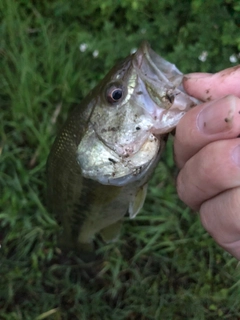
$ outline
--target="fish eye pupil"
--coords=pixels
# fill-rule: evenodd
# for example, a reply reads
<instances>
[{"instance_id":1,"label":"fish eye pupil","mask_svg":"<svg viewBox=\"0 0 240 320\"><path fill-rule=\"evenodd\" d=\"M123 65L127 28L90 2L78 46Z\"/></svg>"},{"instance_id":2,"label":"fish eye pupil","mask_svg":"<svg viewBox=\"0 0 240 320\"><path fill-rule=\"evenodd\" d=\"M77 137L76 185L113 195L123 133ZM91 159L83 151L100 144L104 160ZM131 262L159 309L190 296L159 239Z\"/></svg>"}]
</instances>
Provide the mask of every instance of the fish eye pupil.
<instances>
[{"instance_id":1,"label":"fish eye pupil","mask_svg":"<svg viewBox=\"0 0 240 320\"><path fill-rule=\"evenodd\" d=\"M121 99L122 95L122 89L115 89L114 91L113 89L112 95L111 93L112 99L115 101L119 101L117 100Z\"/></svg>"},{"instance_id":2,"label":"fish eye pupil","mask_svg":"<svg viewBox=\"0 0 240 320\"><path fill-rule=\"evenodd\" d=\"M123 90L121 86L117 85L116 86L115 84L108 88L108 89L106 93L106 96L107 100L110 104L114 104L120 100L123 96Z\"/></svg>"}]
</instances>

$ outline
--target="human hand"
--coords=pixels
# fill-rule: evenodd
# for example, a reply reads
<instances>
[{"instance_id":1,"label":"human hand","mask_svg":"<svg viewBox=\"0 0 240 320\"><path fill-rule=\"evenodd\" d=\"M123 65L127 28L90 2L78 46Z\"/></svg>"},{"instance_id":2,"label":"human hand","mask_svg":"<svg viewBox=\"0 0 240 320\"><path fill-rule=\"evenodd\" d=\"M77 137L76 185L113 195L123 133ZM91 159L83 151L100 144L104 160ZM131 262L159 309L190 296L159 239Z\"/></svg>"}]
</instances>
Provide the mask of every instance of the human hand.
<instances>
[{"instance_id":1,"label":"human hand","mask_svg":"<svg viewBox=\"0 0 240 320\"><path fill-rule=\"evenodd\" d=\"M205 228L216 241L222 247L240 260L240 138L240 64L239 66L227 69L215 74L196 73L188 75L184 80L184 87L187 93L199 99L204 102L191 110L182 118L177 127L174 144L175 160L180 170L177 180L177 190L180 198L189 206L195 210L199 210L202 223Z\"/></svg>"}]
</instances>

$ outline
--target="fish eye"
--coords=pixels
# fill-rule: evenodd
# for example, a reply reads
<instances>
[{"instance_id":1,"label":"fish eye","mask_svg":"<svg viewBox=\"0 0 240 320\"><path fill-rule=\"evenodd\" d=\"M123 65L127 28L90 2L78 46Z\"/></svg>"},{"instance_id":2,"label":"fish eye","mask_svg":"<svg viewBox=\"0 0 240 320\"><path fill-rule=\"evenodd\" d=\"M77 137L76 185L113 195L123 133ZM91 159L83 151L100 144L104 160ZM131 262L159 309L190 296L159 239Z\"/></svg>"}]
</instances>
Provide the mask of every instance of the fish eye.
<instances>
[{"instance_id":1,"label":"fish eye","mask_svg":"<svg viewBox=\"0 0 240 320\"><path fill-rule=\"evenodd\" d=\"M107 95L106 93L107 101L110 103L115 103L122 99L123 93L123 89L119 86L114 85L112 86L111 87L107 89Z\"/></svg>"}]
</instances>

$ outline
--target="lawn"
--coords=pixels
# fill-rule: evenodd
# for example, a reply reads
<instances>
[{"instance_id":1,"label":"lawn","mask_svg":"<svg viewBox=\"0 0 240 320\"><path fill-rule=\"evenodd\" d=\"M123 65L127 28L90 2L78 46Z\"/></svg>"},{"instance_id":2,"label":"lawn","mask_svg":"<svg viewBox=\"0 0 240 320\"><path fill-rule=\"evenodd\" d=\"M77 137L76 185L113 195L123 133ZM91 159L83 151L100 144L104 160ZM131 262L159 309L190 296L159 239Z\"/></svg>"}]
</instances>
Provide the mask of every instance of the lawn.
<instances>
[{"instance_id":1,"label":"lawn","mask_svg":"<svg viewBox=\"0 0 240 320\"><path fill-rule=\"evenodd\" d=\"M106 245L97 239L101 259L86 266L72 253L64 257L57 245L58 224L46 207L46 187L45 164L53 140L65 120L70 109L77 104L117 61L127 55L138 46L143 39L147 39L155 50L174 63L184 72L201 71L214 72L239 63L240 39L239 34L240 18L239 0L225 1L214 0L208 3L201 0L166 1L104 0L87 1L33 0L0 0L0 63L1 67L0 88L0 196L0 320L65 320L111 320L133 320L240 319L240 278L235 259L218 247L202 227L197 213L190 210L178 199L175 188L177 170L173 162L172 147L173 137L170 137L161 161L152 179L144 208L133 221L126 217L120 240L115 243Z\"/></svg>"}]
</instances>

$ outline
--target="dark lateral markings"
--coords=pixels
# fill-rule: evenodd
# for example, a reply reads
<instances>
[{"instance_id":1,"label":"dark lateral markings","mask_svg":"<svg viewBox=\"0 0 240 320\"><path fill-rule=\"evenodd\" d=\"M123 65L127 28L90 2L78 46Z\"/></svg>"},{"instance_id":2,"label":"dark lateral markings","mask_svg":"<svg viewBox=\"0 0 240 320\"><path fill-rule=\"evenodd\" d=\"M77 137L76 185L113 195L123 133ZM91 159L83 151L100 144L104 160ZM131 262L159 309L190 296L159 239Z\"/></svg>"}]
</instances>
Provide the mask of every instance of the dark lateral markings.
<instances>
[{"instance_id":1,"label":"dark lateral markings","mask_svg":"<svg viewBox=\"0 0 240 320\"><path fill-rule=\"evenodd\" d=\"M111 163L116 164L118 162L114 160L115 159L109 158L108 159Z\"/></svg>"}]
</instances>

